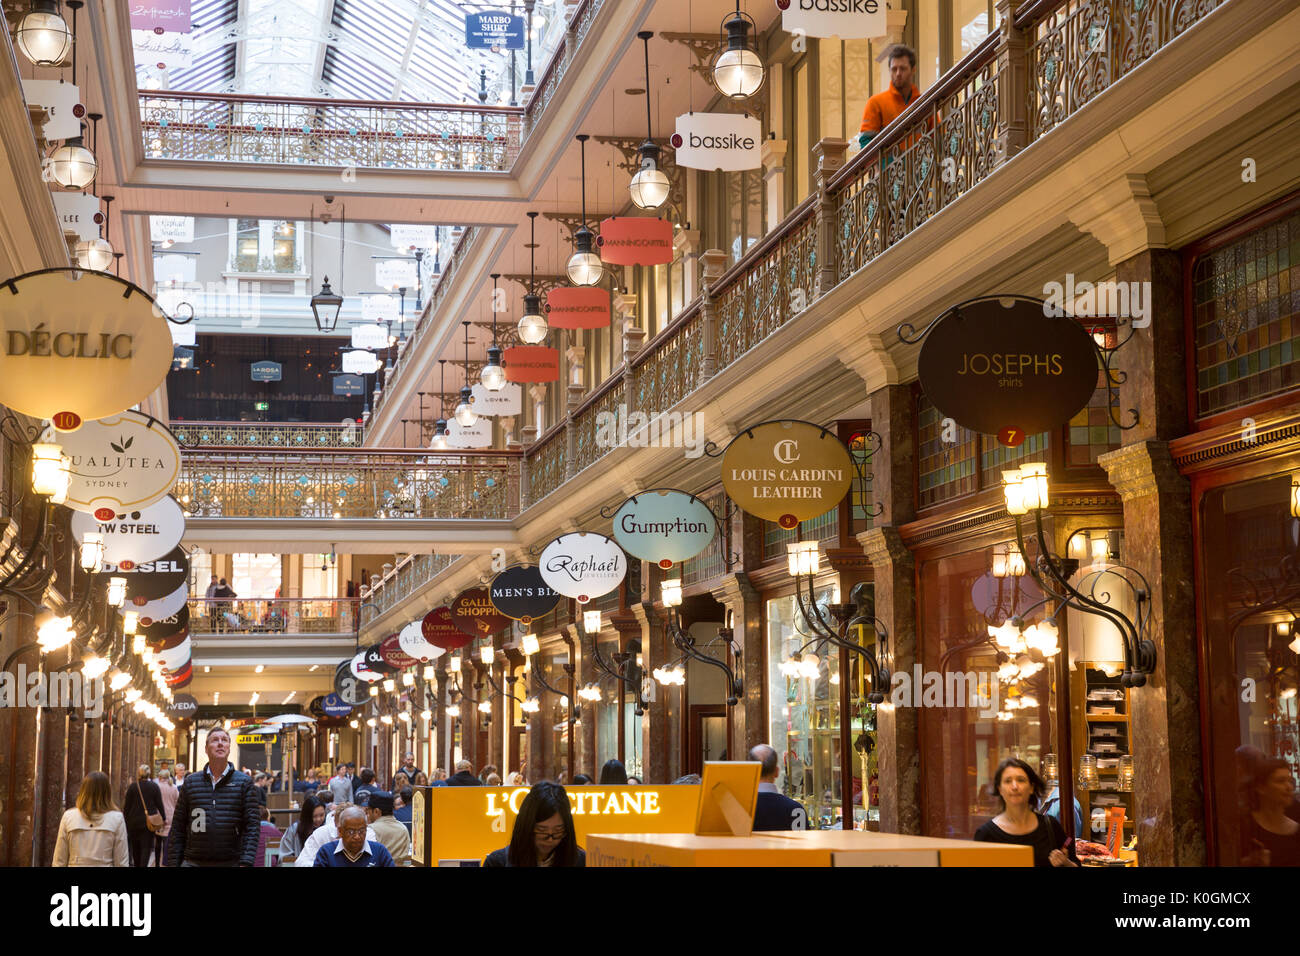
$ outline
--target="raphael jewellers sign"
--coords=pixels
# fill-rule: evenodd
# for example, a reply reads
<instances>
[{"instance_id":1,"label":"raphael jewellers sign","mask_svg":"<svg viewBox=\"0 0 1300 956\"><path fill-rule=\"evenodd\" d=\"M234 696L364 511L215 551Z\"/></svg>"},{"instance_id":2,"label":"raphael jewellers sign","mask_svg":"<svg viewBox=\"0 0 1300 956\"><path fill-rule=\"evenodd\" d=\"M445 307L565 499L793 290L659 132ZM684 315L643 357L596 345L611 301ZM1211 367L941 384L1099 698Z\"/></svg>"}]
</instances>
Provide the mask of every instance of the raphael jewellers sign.
<instances>
[{"instance_id":1,"label":"raphael jewellers sign","mask_svg":"<svg viewBox=\"0 0 1300 956\"><path fill-rule=\"evenodd\" d=\"M677 117L676 130L670 141L675 151L675 161L678 166L709 171L718 170L732 171L758 169L762 164L761 153L762 133L759 118L743 114L690 112Z\"/></svg>"},{"instance_id":2,"label":"raphael jewellers sign","mask_svg":"<svg viewBox=\"0 0 1300 956\"><path fill-rule=\"evenodd\" d=\"M799 522L820 516L840 503L849 490L855 471L849 452L842 442L828 430L810 423L785 420L764 423L745 430L730 443L722 459L722 481L727 493L744 512L775 522L784 529L794 528Z\"/></svg>"},{"instance_id":3,"label":"raphael jewellers sign","mask_svg":"<svg viewBox=\"0 0 1300 956\"><path fill-rule=\"evenodd\" d=\"M790 33L816 37L838 37L842 39L868 39L887 36L886 0L776 0L776 7L782 11L782 28Z\"/></svg>"},{"instance_id":4,"label":"raphael jewellers sign","mask_svg":"<svg viewBox=\"0 0 1300 956\"><path fill-rule=\"evenodd\" d=\"M680 491L668 489L657 489L644 492L630 498L619 508L613 520L613 534L624 550L635 557L656 563L663 569L696 556L710 544L717 530L717 519L711 509L696 496Z\"/></svg>"},{"instance_id":5,"label":"raphael jewellers sign","mask_svg":"<svg viewBox=\"0 0 1300 956\"><path fill-rule=\"evenodd\" d=\"M147 398L163 381L172 364L172 341L165 318L141 288L109 274L68 269L26 274L0 284L0 346L3 350L3 372L0 376L0 403L37 419L52 419L61 413L72 413L82 421L113 415Z\"/></svg>"},{"instance_id":6,"label":"raphael jewellers sign","mask_svg":"<svg viewBox=\"0 0 1300 956\"><path fill-rule=\"evenodd\" d=\"M581 604L614 590L622 581L628 568L624 552L615 541L601 534L578 532L559 536L542 551L539 563L542 577L547 585L563 596L574 598Z\"/></svg>"},{"instance_id":7,"label":"raphael jewellers sign","mask_svg":"<svg viewBox=\"0 0 1300 956\"><path fill-rule=\"evenodd\" d=\"M91 514L103 521L109 521L117 515L139 511L162 500L174 486L180 472L181 456L178 444L168 428L148 415L134 411L126 411L88 423L78 430L61 436L62 449L71 459L72 477L66 503L70 508Z\"/></svg>"},{"instance_id":8,"label":"raphael jewellers sign","mask_svg":"<svg viewBox=\"0 0 1300 956\"><path fill-rule=\"evenodd\" d=\"M997 436L1004 445L1019 445L1026 436L1062 426L1089 402L1098 385L1099 351L1084 326L1072 317L1046 314L1042 301L1020 297L988 297L962 303L942 315L928 333L918 359L918 377L926 397L942 415L975 432Z\"/></svg>"}]
</instances>

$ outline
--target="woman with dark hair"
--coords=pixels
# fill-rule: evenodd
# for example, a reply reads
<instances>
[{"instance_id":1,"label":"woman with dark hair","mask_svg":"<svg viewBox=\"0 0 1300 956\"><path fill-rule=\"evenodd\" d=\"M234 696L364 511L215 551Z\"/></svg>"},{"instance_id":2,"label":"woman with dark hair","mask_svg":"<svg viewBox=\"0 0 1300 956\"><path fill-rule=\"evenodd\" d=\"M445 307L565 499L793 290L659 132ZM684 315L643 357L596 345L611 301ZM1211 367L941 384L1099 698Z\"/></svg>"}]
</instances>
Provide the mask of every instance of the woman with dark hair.
<instances>
[{"instance_id":1,"label":"woman with dark hair","mask_svg":"<svg viewBox=\"0 0 1300 956\"><path fill-rule=\"evenodd\" d=\"M593 784L592 778L584 773L579 773L574 776L573 783L576 786L587 786Z\"/></svg>"},{"instance_id":2,"label":"woman with dark hair","mask_svg":"<svg viewBox=\"0 0 1300 956\"><path fill-rule=\"evenodd\" d=\"M1300 867L1300 824L1286 814L1295 799L1295 781L1287 761L1280 758L1262 758L1255 767L1252 790L1254 808L1251 813L1252 833L1242 864L1269 867Z\"/></svg>"},{"instance_id":3,"label":"woman with dark hair","mask_svg":"<svg viewBox=\"0 0 1300 956\"><path fill-rule=\"evenodd\" d=\"M410 787L427 787L430 785L428 775L422 771L417 771L410 783Z\"/></svg>"},{"instance_id":4,"label":"woman with dark hair","mask_svg":"<svg viewBox=\"0 0 1300 956\"><path fill-rule=\"evenodd\" d=\"M578 847L567 794L562 786L548 782L541 782L533 786L520 805L509 846L492 852L484 861L484 867L585 867L585 852Z\"/></svg>"},{"instance_id":5,"label":"woman with dark hair","mask_svg":"<svg viewBox=\"0 0 1300 956\"><path fill-rule=\"evenodd\" d=\"M1061 824L1054 818L1037 812L1046 791L1044 782L1027 763L1017 758L1008 758L999 763L993 779L993 787L1001 807L1001 812L978 829L973 836L976 841L1028 846L1032 848L1035 866L1078 867L1072 840L1068 842Z\"/></svg>"},{"instance_id":6,"label":"woman with dark hair","mask_svg":"<svg viewBox=\"0 0 1300 956\"><path fill-rule=\"evenodd\" d=\"M288 827L281 838L279 850L280 863L293 862L313 831L324 824L326 815L326 805L312 796L304 796L299 820Z\"/></svg>"},{"instance_id":7,"label":"woman with dark hair","mask_svg":"<svg viewBox=\"0 0 1300 956\"><path fill-rule=\"evenodd\" d=\"M611 759L602 766L599 776L599 785L626 785L628 781L626 770L623 763L617 759Z\"/></svg>"},{"instance_id":8,"label":"woman with dark hair","mask_svg":"<svg viewBox=\"0 0 1300 956\"><path fill-rule=\"evenodd\" d=\"M135 781L123 794L122 806L127 830L132 867L147 867L155 850L156 839L155 834L165 826L166 819L162 795L158 785L152 779L152 770L149 765L143 764L138 767ZM151 821L151 817L158 822L156 828Z\"/></svg>"}]
</instances>

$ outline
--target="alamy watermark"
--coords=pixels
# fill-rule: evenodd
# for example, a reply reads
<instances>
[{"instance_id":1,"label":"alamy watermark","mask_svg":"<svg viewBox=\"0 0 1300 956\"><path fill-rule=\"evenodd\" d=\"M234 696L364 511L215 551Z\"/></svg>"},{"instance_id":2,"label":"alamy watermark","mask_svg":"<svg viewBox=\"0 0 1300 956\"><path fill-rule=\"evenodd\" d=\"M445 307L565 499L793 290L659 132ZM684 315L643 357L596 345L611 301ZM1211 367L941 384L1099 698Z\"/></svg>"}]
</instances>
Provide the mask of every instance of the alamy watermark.
<instances>
[{"instance_id":1,"label":"alamy watermark","mask_svg":"<svg viewBox=\"0 0 1300 956\"><path fill-rule=\"evenodd\" d=\"M1044 313L1051 317L1073 316L1077 318L1091 318L1112 317L1129 319L1132 328L1146 328L1152 323L1152 284L1148 282L1118 282L1111 280L1096 283L1076 279L1073 273L1067 273L1064 283L1049 281L1043 285Z\"/></svg>"},{"instance_id":2,"label":"alamy watermark","mask_svg":"<svg viewBox=\"0 0 1300 956\"><path fill-rule=\"evenodd\" d=\"M978 708L980 718L995 719L1001 708L999 679L996 672L956 671L922 671L920 664L916 664L911 673L904 671L894 672L890 678L889 703L894 707L963 708Z\"/></svg>"},{"instance_id":3,"label":"alamy watermark","mask_svg":"<svg viewBox=\"0 0 1300 956\"><path fill-rule=\"evenodd\" d=\"M0 671L0 707L41 707L81 709L87 718L97 718L102 715L105 689L103 679L99 677L86 679L80 671L29 672L24 663L19 663L15 671Z\"/></svg>"},{"instance_id":4,"label":"alamy watermark","mask_svg":"<svg viewBox=\"0 0 1300 956\"><path fill-rule=\"evenodd\" d=\"M704 416L699 412L664 412L649 414L642 411L629 411L627 404L619 404L617 411L602 411L596 415L595 445L606 450L620 447L643 448L677 447L686 449L685 457L694 459L702 456L705 447Z\"/></svg>"}]
</instances>

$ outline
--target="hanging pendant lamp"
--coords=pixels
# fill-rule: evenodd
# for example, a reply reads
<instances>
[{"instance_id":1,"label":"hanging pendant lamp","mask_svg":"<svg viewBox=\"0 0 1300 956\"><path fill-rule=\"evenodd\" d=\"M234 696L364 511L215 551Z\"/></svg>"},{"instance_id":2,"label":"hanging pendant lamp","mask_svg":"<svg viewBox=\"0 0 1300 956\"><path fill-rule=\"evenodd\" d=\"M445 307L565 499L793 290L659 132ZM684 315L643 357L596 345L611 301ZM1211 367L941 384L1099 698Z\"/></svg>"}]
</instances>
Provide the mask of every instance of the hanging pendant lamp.
<instances>
[{"instance_id":1,"label":"hanging pendant lamp","mask_svg":"<svg viewBox=\"0 0 1300 956\"><path fill-rule=\"evenodd\" d=\"M435 422L435 430L431 444L431 448L444 451L447 447L447 421L445 417L445 359L439 359L440 371L440 389L439 394L440 408L439 417Z\"/></svg>"},{"instance_id":2,"label":"hanging pendant lamp","mask_svg":"<svg viewBox=\"0 0 1300 956\"><path fill-rule=\"evenodd\" d=\"M93 153L85 147L83 133L69 138L51 153L48 161L49 175L60 186L66 189L84 189L94 181L97 173L97 161Z\"/></svg>"},{"instance_id":3,"label":"hanging pendant lamp","mask_svg":"<svg viewBox=\"0 0 1300 956\"><path fill-rule=\"evenodd\" d=\"M670 183L665 173L659 168L660 156L660 147L654 142L652 133L648 39L653 36L653 31L641 31L636 35L643 40L645 55L646 81L647 139L639 148L641 159L639 171L632 178L629 188L632 201L639 208L648 210L657 209L667 200L670 190Z\"/></svg>"},{"instance_id":4,"label":"hanging pendant lamp","mask_svg":"<svg viewBox=\"0 0 1300 956\"><path fill-rule=\"evenodd\" d=\"M15 44L28 60L37 66L50 67L65 64L71 55L74 47L74 35L59 13L58 3L53 0L32 0L31 11L23 16L14 32Z\"/></svg>"},{"instance_id":5,"label":"hanging pendant lamp","mask_svg":"<svg viewBox=\"0 0 1300 956\"><path fill-rule=\"evenodd\" d=\"M750 30L755 28L754 20L740 10L740 4L738 0L736 10L723 24L726 48L717 55L712 67L712 78L720 92L732 99L745 99L756 93L761 87L765 78L765 69L762 59L751 45L749 39Z\"/></svg>"},{"instance_id":6,"label":"hanging pendant lamp","mask_svg":"<svg viewBox=\"0 0 1300 956\"><path fill-rule=\"evenodd\" d=\"M469 427L475 424L478 418L472 407L472 390L469 384L469 343L468 334L470 322L464 320L465 348L465 383L460 391L460 401L454 412L455 419L463 427Z\"/></svg>"},{"instance_id":7,"label":"hanging pendant lamp","mask_svg":"<svg viewBox=\"0 0 1300 956\"><path fill-rule=\"evenodd\" d=\"M537 345L545 340L548 330L548 325L541 309L540 299L535 290L535 225L538 212L529 212L531 233L530 246L530 277L529 292L524 298L524 314L516 327L521 341L529 345Z\"/></svg>"},{"instance_id":8,"label":"hanging pendant lamp","mask_svg":"<svg viewBox=\"0 0 1300 956\"><path fill-rule=\"evenodd\" d=\"M502 350L497 343L497 284L501 274L492 274L493 284L492 306L493 318L493 339L492 344L487 351L488 359L480 374L480 382L487 391L494 392L500 391L506 383L506 375L502 363Z\"/></svg>"},{"instance_id":9,"label":"hanging pendant lamp","mask_svg":"<svg viewBox=\"0 0 1300 956\"><path fill-rule=\"evenodd\" d=\"M570 281L579 286L593 286L599 283L603 275L603 264L598 256L592 250L595 235L588 228L586 220L585 191L585 144L589 136L581 133L577 138L581 145L582 207L582 225L575 235L575 251L568 261L567 272Z\"/></svg>"}]
</instances>

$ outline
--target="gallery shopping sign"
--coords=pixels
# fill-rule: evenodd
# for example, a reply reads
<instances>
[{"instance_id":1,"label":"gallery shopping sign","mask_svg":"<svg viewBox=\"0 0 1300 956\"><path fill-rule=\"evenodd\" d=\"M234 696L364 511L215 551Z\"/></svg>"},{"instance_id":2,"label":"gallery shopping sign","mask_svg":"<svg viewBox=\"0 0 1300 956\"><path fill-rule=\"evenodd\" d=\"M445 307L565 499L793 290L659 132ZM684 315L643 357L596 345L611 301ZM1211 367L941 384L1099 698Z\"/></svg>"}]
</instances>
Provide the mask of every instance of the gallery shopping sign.
<instances>
[{"instance_id":1,"label":"gallery shopping sign","mask_svg":"<svg viewBox=\"0 0 1300 956\"><path fill-rule=\"evenodd\" d=\"M717 518L709 507L694 495L671 489L653 489L629 498L617 511L613 520L613 536L627 553L666 568L695 556L708 547L717 530Z\"/></svg>"},{"instance_id":2,"label":"gallery shopping sign","mask_svg":"<svg viewBox=\"0 0 1300 956\"><path fill-rule=\"evenodd\" d=\"M546 299L546 316L548 324L553 328L579 330L608 328L611 320L610 295L606 289L594 287L558 287L548 292ZM671 249L671 226L668 232L669 249Z\"/></svg>"},{"instance_id":3,"label":"gallery shopping sign","mask_svg":"<svg viewBox=\"0 0 1300 956\"><path fill-rule=\"evenodd\" d=\"M782 11L782 29L790 33L822 38L835 37L842 39L868 39L887 36L886 0L776 0L776 7Z\"/></svg>"},{"instance_id":4,"label":"gallery shopping sign","mask_svg":"<svg viewBox=\"0 0 1300 956\"><path fill-rule=\"evenodd\" d=\"M675 151L675 161L678 166L709 171L718 170L735 171L761 168L762 128L758 118L745 114L691 112L677 117L676 130L670 141Z\"/></svg>"},{"instance_id":5,"label":"gallery shopping sign","mask_svg":"<svg viewBox=\"0 0 1300 956\"><path fill-rule=\"evenodd\" d=\"M172 341L164 315L140 287L106 273L63 269L25 274L0 284L0 346L3 350L3 372L0 376L0 404L40 420L68 413L83 422L114 415L144 400L161 385L172 364Z\"/></svg>"},{"instance_id":6,"label":"gallery shopping sign","mask_svg":"<svg viewBox=\"0 0 1300 956\"><path fill-rule=\"evenodd\" d=\"M166 496L149 507L127 512L108 512L104 518L81 511L73 511L71 518L71 528L76 540L82 540L86 533L99 533L103 541L105 561L114 565L124 562L138 563L160 557L178 545L185 530L185 518L181 508L172 496Z\"/></svg>"},{"instance_id":7,"label":"gallery shopping sign","mask_svg":"<svg viewBox=\"0 0 1300 956\"><path fill-rule=\"evenodd\" d=\"M511 619L500 613L493 604L488 591L483 588L474 588L461 593L450 605L450 618L454 626L464 634L472 638L486 638L510 625Z\"/></svg>"},{"instance_id":8,"label":"gallery shopping sign","mask_svg":"<svg viewBox=\"0 0 1300 956\"><path fill-rule=\"evenodd\" d=\"M117 515L139 511L162 500L173 488L180 473L181 455L178 443L168 428L150 416L137 411L124 411L106 418L87 422L79 430L58 437L64 452L71 460L72 475L66 503L71 509L88 513L103 521L111 520Z\"/></svg>"},{"instance_id":9,"label":"gallery shopping sign","mask_svg":"<svg viewBox=\"0 0 1300 956\"><path fill-rule=\"evenodd\" d=\"M815 424L790 419L765 423L743 430L728 446L722 457L722 481L728 496L745 512L776 523L784 529L792 529L802 521L818 517L839 504L850 489L855 470L849 451L833 433Z\"/></svg>"},{"instance_id":10,"label":"gallery shopping sign","mask_svg":"<svg viewBox=\"0 0 1300 956\"><path fill-rule=\"evenodd\" d=\"M536 565L520 565L503 570L492 581L489 587L490 600L495 608L503 615L526 625L550 612L561 601L561 595L548 585Z\"/></svg>"},{"instance_id":11,"label":"gallery shopping sign","mask_svg":"<svg viewBox=\"0 0 1300 956\"><path fill-rule=\"evenodd\" d=\"M560 536L546 546L540 557L539 565L544 582L561 595L575 599L582 604L616 589L625 577L627 570L626 556L616 541L601 534L577 532Z\"/></svg>"},{"instance_id":12,"label":"gallery shopping sign","mask_svg":"<svg viewBox=\"0 0 1300 956\"><path fill-rule=\"evenodd\" d=\"M1089 402L1097 388L1100 360L1099 350L1083 324L1068 315L1052 315L1042 301L1025 297L983 297L959 304L940 316L928 331L918 359L918 376L923 392L940 414L975 432L997 436L1002 445L1015 446L1031 435L1063 426Z\"/></svg>"},{"instance_id":13,"label":"gallery shopping sign","mask_svg":"<svg viewBox=\"0 0 1300 956\"><path fill-rule=\"evenodd\" d=\"M665 219L632 216L628 217L611 217L602 221L597 239L598 252L603 263L622 265L658 265L671 263L674 257L673 224Z\"/></svg>"},{"instance_id":14,"label":"gallery shopping sign","mask_svg":"<svg viewBox=\"0 0 1300 956\"><path fill-rule=\"evenodd\" d=\"M467 48L483 50L524 50L527 25L526 18L498 10L466 14L465 23L465 42Z\"/></svg>"}]
</instances>

